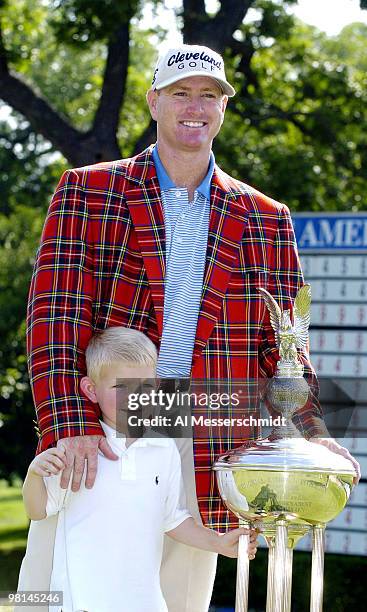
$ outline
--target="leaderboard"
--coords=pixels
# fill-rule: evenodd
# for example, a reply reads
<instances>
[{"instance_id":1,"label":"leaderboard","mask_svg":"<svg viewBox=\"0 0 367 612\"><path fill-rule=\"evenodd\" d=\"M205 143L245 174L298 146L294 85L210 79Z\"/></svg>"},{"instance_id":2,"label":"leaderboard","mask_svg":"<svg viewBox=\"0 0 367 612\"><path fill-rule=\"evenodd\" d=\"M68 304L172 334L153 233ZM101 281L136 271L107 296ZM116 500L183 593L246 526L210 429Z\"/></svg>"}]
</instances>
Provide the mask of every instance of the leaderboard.
<instances>
[{"instance_id":1,"label":"leaderboard","mask_svg":"<svg viewBox=\"0 0 367 612\"><path fill-rule=\"evenodd\" d=\"M326 548L327 552L361 555L367 555L367 213L332 214L305 213L292 216L305 280L311 284L312 298L310 336L310 345L312 362L319 377L329 379L344 395L353 409L349 408L347 428L339 442L348 448L361 464L362 479L358 487L354 489L346 509L328 527L326 533ZM311 550L310 536L306 536L296 547L300 550Z\"/></svg>"}]
</instances>

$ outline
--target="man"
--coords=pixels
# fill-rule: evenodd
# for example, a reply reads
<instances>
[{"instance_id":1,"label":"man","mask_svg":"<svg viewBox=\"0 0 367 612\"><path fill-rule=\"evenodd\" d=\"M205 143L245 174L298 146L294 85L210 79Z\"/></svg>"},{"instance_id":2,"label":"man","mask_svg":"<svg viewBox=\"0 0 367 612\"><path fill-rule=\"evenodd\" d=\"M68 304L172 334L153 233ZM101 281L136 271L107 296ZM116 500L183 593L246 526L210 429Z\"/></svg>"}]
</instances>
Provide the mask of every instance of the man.
<instances>
[{"instance_id":1,"label":"man","mask_svg":"<svg viewBox=\"0 0 367 612\"><path fill-rule=\"evenodd\" d=\"M223 122L228 97L236 93L227 81L222 58L211 49L190 44L169 50L158 62L147 98L152 117L157 121L157 144L133 158L67 171L58 185L46 221L30 290L28 329L30 373L41 433L39 451L62 440L67 450L68 467L62 478L62 486L66 487L73 469L72 488L78 490L87 459L87 487L93 487L98 447L111 460L115 458L102 433L94 405L81 396L78 383L85 373L84 351L94 330L117 325L131 326L147 334L160 349L158 367L159 376L225 379L273 376L278 355L270 322L257 287L266 287L283 308L290 308L298 288L303 284L288 208L225 174L215 163L210 147ZM167 548L161 574L163 591L170 611L203 612L208 609L217 560L213 553L195 553L193 548ZM190 511L210 526L224 528L230 521L216 490L211 466L216 456L235 444L231 438L211 440L195 437L193 446L184 441L180 448ZM310 401L300 413L297 424L308 438L323 432L318 405ZM350 458L349 453L334 442L318 440ZM312 371L305 353L301 357L310 376Z\"/></svg>"}]
</instances>

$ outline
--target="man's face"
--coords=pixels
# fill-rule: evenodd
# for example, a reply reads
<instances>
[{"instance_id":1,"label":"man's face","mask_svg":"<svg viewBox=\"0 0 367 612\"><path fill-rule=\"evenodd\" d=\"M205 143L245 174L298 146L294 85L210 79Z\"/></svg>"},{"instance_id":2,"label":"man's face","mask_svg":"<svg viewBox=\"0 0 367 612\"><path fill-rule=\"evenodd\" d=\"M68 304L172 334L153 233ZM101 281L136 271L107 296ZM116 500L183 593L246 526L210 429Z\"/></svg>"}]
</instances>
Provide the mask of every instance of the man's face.
<instances>
[{"instance_id":1,"label":"man's face","mask_svg":"<svg viewBox=\"0 0 367 612\"><path fill-rule=\"evenodd\" d=\"M190 151L207 150L211 148L212 141L218 133L223 122L225 109L228 99L214 79L203 76L192 76L183 79L158 91L150 90L147 95L147 99L153 119L157 120L158 141L174 149Z\"/></svg>"}]
</instances>

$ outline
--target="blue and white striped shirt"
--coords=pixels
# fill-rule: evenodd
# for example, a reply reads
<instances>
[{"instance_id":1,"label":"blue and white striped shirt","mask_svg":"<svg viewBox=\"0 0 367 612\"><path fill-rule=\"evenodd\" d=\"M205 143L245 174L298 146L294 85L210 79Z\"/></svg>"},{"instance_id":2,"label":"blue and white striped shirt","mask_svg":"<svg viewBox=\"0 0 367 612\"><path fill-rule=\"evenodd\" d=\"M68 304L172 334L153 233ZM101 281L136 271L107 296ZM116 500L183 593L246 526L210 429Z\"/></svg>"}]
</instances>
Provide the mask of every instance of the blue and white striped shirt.
<instances>
[{"instance_id":1,"label":"blue and white striped shirt","mask_svg":"<svg viewBox=\"0 0 367 612\"><path fill-rule=\"evenodd\" d=\"M214 169L214 156L212 152L207 175L195 192L193 201L189 202L187 189L176 186L168 175L159 157L156 145L152 153L160 186L165 222L166 246L166 268L163 321L163 331L157 369L158 377L188 377L190 373L197 323L201 300L207 245L210 209L210 186Z\"/></svg>"}]
</instances>

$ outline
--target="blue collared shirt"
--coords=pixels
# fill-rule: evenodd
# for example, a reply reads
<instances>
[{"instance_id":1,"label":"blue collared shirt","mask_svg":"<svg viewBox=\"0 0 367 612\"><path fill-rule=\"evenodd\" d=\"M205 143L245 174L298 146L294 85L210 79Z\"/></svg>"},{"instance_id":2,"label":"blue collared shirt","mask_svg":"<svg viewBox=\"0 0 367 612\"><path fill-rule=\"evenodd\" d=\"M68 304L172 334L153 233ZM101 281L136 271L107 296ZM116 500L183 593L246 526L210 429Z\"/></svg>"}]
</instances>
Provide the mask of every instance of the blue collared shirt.
<instances>
[{"instance_id":1,"label":"blue collared shirt","mask_svg":"<svg viewBox=\"0 0 367 612\"><path fill-rule=\"evenodd\" d=\"M195 191L193 201L189 202L187 189L175 185L168 175L159 157L157 146L154 146L152 154L161 191L165 224L166 244L166 267L163 324L163 331L157 369L158 377L186 377L190 375L193 351L201 299L207 246L210 210L210 187L215 164L213 152L211 153L208 171L202 182Z\"/></svg>"}]
</instances>

